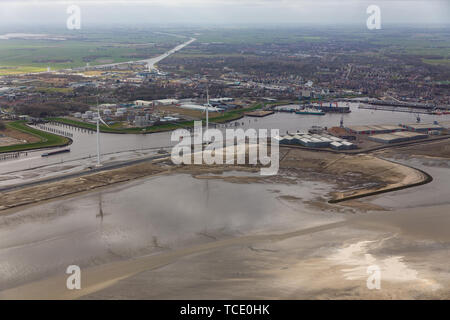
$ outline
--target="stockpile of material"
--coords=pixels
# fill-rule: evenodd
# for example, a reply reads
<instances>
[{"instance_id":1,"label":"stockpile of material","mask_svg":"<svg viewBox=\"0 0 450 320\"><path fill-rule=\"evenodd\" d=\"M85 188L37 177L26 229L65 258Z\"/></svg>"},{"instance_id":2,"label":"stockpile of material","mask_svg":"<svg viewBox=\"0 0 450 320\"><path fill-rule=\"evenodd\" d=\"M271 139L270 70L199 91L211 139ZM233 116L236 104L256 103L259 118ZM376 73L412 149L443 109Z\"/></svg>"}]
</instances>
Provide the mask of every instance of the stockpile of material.
<instances>
[{"instance_id":1,"label":"stockpile of material","mask_svg":"<svg viewBox=\"0 0 450 320\"><path fill-rule=\"evenodd\" d=\"M401 131L405 130L405 129L398 125L362 125L360 126L350 126L346 127L347 131L353 134L369 134L367 135L376 134L380 134Z\"/></svg>"}]
</instances>

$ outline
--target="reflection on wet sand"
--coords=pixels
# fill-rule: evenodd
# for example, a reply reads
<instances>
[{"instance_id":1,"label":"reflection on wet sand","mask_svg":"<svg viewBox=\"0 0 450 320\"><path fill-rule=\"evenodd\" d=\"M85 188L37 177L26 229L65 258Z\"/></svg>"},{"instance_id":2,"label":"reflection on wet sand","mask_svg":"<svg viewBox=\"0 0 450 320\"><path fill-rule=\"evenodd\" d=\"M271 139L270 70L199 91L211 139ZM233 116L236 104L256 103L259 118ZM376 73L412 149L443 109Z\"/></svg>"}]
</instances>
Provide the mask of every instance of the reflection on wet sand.
<instances>
[{"instance_id":1,"label":"reflection on wet sand","mask_svg":"<svg viewBox=\"0 0 450 320\"><path fill-rule=\"evenodd\" d=\"M433 206L416 199L413 210L409 208L407 195L417 192L415 188L369 198L366 210L361 210L361 204L348 211L346 204L331 205L322 197L347 183L328 172L316 173L310 170L296 171L288 164L296 161L289 157L279 176L264 180L250 170L207 173L177 173L147 178L28 208L0 217L0 267L2 271L0 281L0 298L77 298L216 299L273 298L301 299L396 298L449 298L450 274L448 245L450 241L450 206L445 203ZM82 291L68 291L65 286L65 268L71 263L82 267ZM371 265L379 265L382 278L382 290L369 290L366 285L367 269ZM443 177L419 188L421 193L434 193L436 186L432 183L445 184L449 176L448 170L439 172ZM399 195L394 211L366 212L367 208L386 208L386 199ZM367 183L362 175L353 175L353 183ZM312 166L317 161L312 154L311 162L304 164ZM336 170L338 176L346 173Z\"/></svg>"},{"instance_id":2,"label":"reflection on wet sand","mask_svg":"<svg viewBox=\"0 0 450 320\"><path fill-rule=\"evenodd\" d=\"M37 278L49 272L54 272L69 264L91 265L121 259L125 259L166 248L177 248L184 245L214 239L221 239L266 229L279 230L301 225L312 225L330 219L325 216L315 217L312 211L300 206L294 209L277 199L277 195L270 190L277 189L282 195L300 195L306 199L314 197L329 186L325 184L305 182L293 185L271 184L237 184L216 180L208 180L196 179L186 173L150 178L71 198L31 207L0 218L1 240L0 254L3 258L0 263L3 278L1 284L3 288L10 284ZM314 187L322 190L314 191Z\"/></svg>"}]
</instances>

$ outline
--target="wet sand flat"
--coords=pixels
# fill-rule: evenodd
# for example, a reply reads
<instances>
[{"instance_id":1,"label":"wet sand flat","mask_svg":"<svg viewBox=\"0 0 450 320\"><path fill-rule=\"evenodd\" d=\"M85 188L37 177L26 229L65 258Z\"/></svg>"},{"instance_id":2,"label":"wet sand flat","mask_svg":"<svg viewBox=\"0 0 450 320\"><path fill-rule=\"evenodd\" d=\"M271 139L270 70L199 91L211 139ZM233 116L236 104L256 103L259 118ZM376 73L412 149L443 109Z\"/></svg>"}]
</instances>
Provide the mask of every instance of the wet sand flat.
<instances>
[{"instance_id":1,"label":"wet sand flat","mask_svg":"<svg viewBox=\"0 0 450 320\"><path fill-rule=\"evenodd\" d=\"M439 186L450 178L449 172L443 168L431 168L445 178L423 186L360 200L358 205L328 204L327 200L339 189L377 188L409 178L409 170L386 170L385 161L368 157L346 158L313 152L301 154L283 153L280 174L271 178L261 178L251 167L240 170L183 167L169 175L154 176L12 211L0 216L0 268L3 272L0 281L0 298L89 299L449 299L450 277L450 205L445 202L426 202ZM82 272L82 290L66 290L64 269L70 264L80 265ZM381 290L369 290L367 267L377 266L381 273ZM385 202L396 195L400 196L395 207L389 208ZM410 208L407 196L415 197L416 192L422 193ZM374 169L366 172L368 162Z\"/></svg>"},{"instance_id":2,"label":"wet sand flat","mask_svg":"<svg viewBox=\"0 0 450 320\"><path fill-rule=\"evenodd\" d=\"M329 184L308 181L289 185L272 182L257 183L252 185L221 180L197 179L188 174L156 176L91 192L14 210L0 217L0 268L3 272L0 281L0 289L6 289L60 274L72 263L85 268L131 259L145 255L162 253L190 246L255 234L265 231L278 232L322 224L343 219L338 214L326 213L317 216L312 208L308 208L299 201L295 204L285 200L281 196L293 197L298 195L307 201L331 189ZM230 172L225 176L235 181L241 178L247 179L250 173Z\"/></svg>"},{"instance_id":3,"label":"wet sand flat","mask_svg":"<svg viewBox=\"0 0 450 320\"><path fill-rule=\"evenodd\" d=\"M343 155L325 152L318 152L280 148L281 155L280 168L293 171L300 175L299 178L306 178L337 182L339 189L332 193L333 200L341 200L349 197L364 196L374 192L387 191L392 189L405 187L426 181L428 176L417 170L368 155ZM230 170L237 166L230 165L206 166L208 165L173 166L168 158L165 164L151 162L87 175L81 177L61 180L56 182L48 183L45 187L41 185L0 193L0 210L23 206L95 189L148 176L172 172L181 172L198 173L221 170ZM257 167L247 166L247 170L257 170ZM250 182L255 179L249 178L245 182ZM278 175L282 181L283 176Z\"/></svg>"},{"instance_id":4,"label":"wet sand flat","mask_svg":"<svg viewBox=\"0 0 450 320\"><path fill-rule=\"evenodd\" d=\"M84 288L79 291L68 291L63 288L64 276L56 277L2 292L1 298L31 298L37 295L43 298L124 299L326 299L449 299L450 278L448 244L449 237L446 229L435 232L420 232L403 222L413 220L432 229L434 222L428 226L421 210L414 212L412 217L408 216L410 210L384 213L366 218L362 217L281 234L262 234L209 242L163 253L100 266L84 270ZM372 265L378 265L381 270L381 290L369 290L366 285L367 268ZM449 207L428 208L444 218L440 223L450 224ZM45 293L38 291L45 286Z\"/></svg>"},{"instance_id":5,"label":"wet sand flat","mask_svg":"<svg viewBox=\"0 0 450 320\"><path fill-rule=\"evenodd\" d=\"M271 299L450 299L450 293L450 254L448 247L450 236L447 228L450 224L450 206L440 206L417 210L403 210L352 219L346 222L331 224L282 237L264 237L242 240L231 246L218 248L202 254L196 253L163 267L146 271L121 281L110 287L83 297L83 299L222 299ZM381 271L381 290L371 290L367 288L367 267L378 265Z\"/></svg>"}]
</instances>

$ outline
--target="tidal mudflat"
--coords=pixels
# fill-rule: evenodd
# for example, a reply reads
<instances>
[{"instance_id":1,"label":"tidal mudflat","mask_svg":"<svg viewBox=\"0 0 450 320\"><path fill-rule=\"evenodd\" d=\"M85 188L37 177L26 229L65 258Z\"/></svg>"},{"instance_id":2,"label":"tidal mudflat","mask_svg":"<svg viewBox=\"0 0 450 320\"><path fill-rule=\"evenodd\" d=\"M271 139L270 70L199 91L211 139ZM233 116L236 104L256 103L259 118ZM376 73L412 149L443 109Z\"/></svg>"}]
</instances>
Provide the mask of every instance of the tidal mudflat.
<instances>
[{"instance_id":1,"label":"tidal mudflat","mask_svg":"<svg viewBox=\"0 0 450 320\"><path fill-rule=\"evenodd\" d=\"M283 155L279 175L264 179L252 168L202 168L186 167L166 173L103 187L34 205L5 210L0 218L1 239L0 266L2 273L0 298L27 298L92 299L101 298L122 299L283 298L298 299L313 298L336 299L359 298L449 298L449 233L450 217L448 204L415 204L415 208L409 209L406 197L393 208L385 201L394 194L414 194L415 188L374 196L349 203L331 204L327 201L341 190L380 188L409 176L403 170L395 171L384 179L380 165L384 163L369 159L361 162L343 158L333 159L322 153L302 154L304 161L298 162L298 151L292 150ZM82 290L67 291L65 269L73 263L82 268ZM376 265L381 270L381 290L370 290L367 286L367 268ZM433 192L433 183L421 186L423 192ZM361 163L372 166L368 173ZM326 165L326 160L337 166Z\"/></svg>"}]
</instances>

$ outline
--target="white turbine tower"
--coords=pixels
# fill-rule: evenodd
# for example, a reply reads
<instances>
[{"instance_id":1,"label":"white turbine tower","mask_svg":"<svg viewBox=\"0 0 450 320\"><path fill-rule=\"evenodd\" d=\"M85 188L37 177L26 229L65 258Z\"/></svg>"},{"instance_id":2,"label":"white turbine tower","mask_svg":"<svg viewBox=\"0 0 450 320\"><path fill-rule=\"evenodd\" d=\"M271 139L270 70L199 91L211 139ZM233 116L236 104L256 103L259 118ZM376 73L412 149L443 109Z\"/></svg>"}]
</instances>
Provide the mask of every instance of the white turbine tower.
<instances>
[{"instance_id":1,"label":"white turbine tower","mask_svg":"<svg viewBox=\"0 0 450 320\"><path fill-rule=\"evenodd\" d=\"M109 127L107 123L101 118L100 114L100 110L97 101L97 122L96 120L97 128L97 167L100 167L101 165L100 152L100 122L101 122L108 127Z\"/></svg>"},{"instance_id":2,"label":"white turbine tower","mask_svg":"<svg viewBox=\"0 0 450 320\"><path fill-rule=\"evenodd\" d=\"M209 94L208 85L207 87L207 96L206 113L206 130L210 129L209 128L209 109L210 105Z\"/></svg>"},{"instance_id":3,"label":"white turbine tower","mask_svg":"<svg viewBox=\"0 0 450 320\"><path fill-rule=\"evenodd\" d=\"M205 110L202 112L206 112L206 127L205 131L206 133L209 129L209 108L212 107L210 103L209 94L208 85L206 89L207 99L207 103L205 105ZM208 143L210 142L208 141L207 141Z\"/></svg>"}]
</instances>

